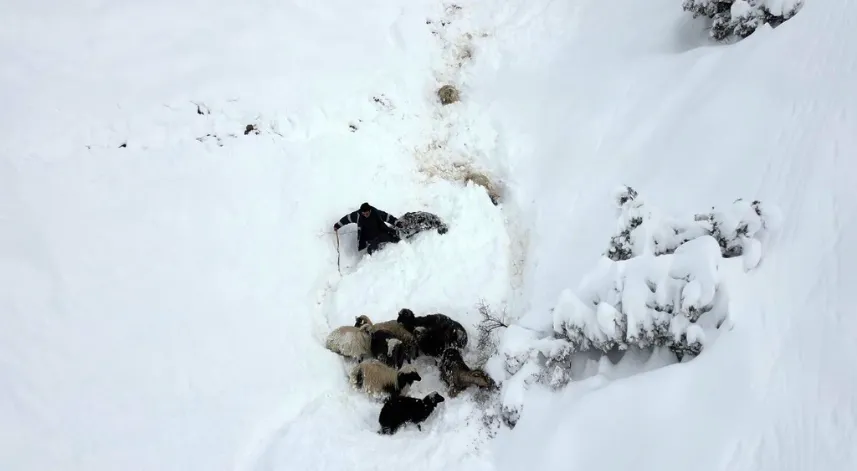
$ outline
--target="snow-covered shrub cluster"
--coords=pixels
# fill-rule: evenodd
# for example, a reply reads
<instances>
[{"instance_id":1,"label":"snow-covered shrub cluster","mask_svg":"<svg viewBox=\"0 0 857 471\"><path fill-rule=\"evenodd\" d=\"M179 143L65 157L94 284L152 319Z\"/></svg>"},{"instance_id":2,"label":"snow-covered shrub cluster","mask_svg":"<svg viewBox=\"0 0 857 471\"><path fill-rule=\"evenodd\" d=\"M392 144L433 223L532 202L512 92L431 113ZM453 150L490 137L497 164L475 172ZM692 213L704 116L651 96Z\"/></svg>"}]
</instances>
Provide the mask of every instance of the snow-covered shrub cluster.
<instances>
[{"instance_id":1,"label":"snow-covered shrub cluster","mask_svg":"<svg viewBox=\"0 0 857 471\"><path fill-rule=\"evenodd\" d=\"M730 207L723 209L712 208L706 213L694 215L692 220L677 219L656 213L649 208L633 188L623 187L617 190L615 198L619 214L616 234L612 237L604 255L612 261L623 261L645 254L660 255L673 254L679 246L697 238L707 235L715 238L725 259L744 255L745 270L753 269L760 261L762 244L768 236L772 224L777 225L780 217L776 208L767 208L759 201L736 200Z\"/></svg>"},{"instance_id":2,"label":"snow-covered shrub cluster","mask_svg":"<svg viewBox=\"0 0 857 471\"><path fill-rule=\"evenodd\" d=\"M694 18L702 16L712 19L710 35L715 40L722 41L734 37L744 39L762 25L768 24L775 27L794 16L803 6L803 0L683 0L683 9L693 14Z\"/></svg>"},{"instance_id":3,"label":"snow-covered shrub cluster","mask_svg":"<svg viewBox=\"0 0 857 471\"><path fill-rule=\"evenodd\" d=\"M718 327L726 315L726 298L719 279L719 265L722 258L719 244L712 236L704 235L680 246L673 254L663 255L646 254L623 261L606 261L585 280L577 294L568 289L562 292L553 311L554 331L558 337L566 340L572 352L595 350L606 352L617 348L623 350L633 345L643 348L658 346L668 346L680 356L700 353L704 336L703 331L696 323L703 314L710 313ZM562 358L569 353L554 346L545 354Z\"/></svg>"},{"instance_id":4,"label":"snow-covered shrub cluster","mask_svg":"<svg viewBox=\"0 0 857 471\"><path fill-rule=\"evenodd\" d=\"M475 366L485 368L492 378L505 377L505 375L497 374L496 370L491 371L489 362L498 356L498 347L503 333L508 327L509 322L505 309L494 309L483 301L477 307L481 319L477 327L477 341ZM484 426L489 435L494 435L505 421L502 411L503 403L498 395L493 391L479 389L474 392L474 399L480 406Z\"/></svg>"},{"instance_id":5,"label":"snow-covered shrub cluster","mask_svg":"<svg viewBox=\"0 0 857 471\"><path fill-rule=\"evenodd\" d=\"M618 207L617 232L594 269L582 281L576 290L564 289L550 313L551 332L539 332L514 324L504 330L496 358L495 377L505 377L501 415L507 426L514 426L520 415L524 389L536 382L558 390L572 379L572 362L582 354L595 355L627 351L631 346L640 349L667 348L674 353L679 361L699 355L712 331L717 331L728 317L728 291L721 278L721 267L727 263L740 263L745 272L755 268L761 261L763 244L778 220L776 208L767 208L757 201L736 200L731 206L681 220L663 216L652 210L632 188L624 187L616 192L615 200Z\"/></svg>"}]
</instances>

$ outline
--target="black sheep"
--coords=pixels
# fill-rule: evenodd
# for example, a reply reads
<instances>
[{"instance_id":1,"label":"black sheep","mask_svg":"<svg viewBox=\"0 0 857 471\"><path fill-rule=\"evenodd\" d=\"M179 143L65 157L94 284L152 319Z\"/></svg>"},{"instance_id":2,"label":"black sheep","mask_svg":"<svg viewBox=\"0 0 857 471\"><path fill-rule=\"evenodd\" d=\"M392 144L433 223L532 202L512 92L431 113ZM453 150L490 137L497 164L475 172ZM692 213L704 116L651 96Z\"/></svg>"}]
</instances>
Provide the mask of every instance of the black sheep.
<instances>
[{"instance_id":1,"label":"black sheep","mask_svg":"<svg viewBox=\"0 0 857 471\"><path fill-rule=\"evenodd\" d=\"M405 327L395 320L386 321L378 323L373 323L369 317L365 315L361 315L355 319L355 327L367 329L370 334L374 334L378 332L384 332L401 341L403 345L404 355L404 360L409 363L418 357L418 346L414 334L406 329Z\"/></svg>"},{"instance_id":2,"label":"black sheep","mask_svg":"<svg viewBox=\"0 0 857 471\"><path fill-rule=\"evenodd\" d=\"M402 367L406 357L403 343L390 332L380 330L371 333L370 348L372 356L387 365L398 369Z\"/></svg>"},{"instance_id":3,"label":"black sheep","mask_svg":"<svg viewBox=\"0 0 857 471\"><path fill-rule=\"evenodd\" d=\"M380 433L389 435L393 434L403 425L409 422L416 424L418 429L421 430L420 423L426 420L432 413L435 409L437 405L445 400L438 392L432 392L421 399L404 396L395 396L391 397L386 401L379 414L379 423L381 427Z\"/></svg>"},{"instance_id":4,"label":"black sheep","mask_svg":"<svg viewBox=\"0 0 857 471\"><path fill-rule=\"evenodd\" d=\"M460 349L465 348L468 342L467 332L461 324L447 316L439 313L416 317L410 309L401 309L396 320L409 331L414 333L421 352L427 355L436 357L441 355L448 347Z\"/></svg>"}]
</instances>

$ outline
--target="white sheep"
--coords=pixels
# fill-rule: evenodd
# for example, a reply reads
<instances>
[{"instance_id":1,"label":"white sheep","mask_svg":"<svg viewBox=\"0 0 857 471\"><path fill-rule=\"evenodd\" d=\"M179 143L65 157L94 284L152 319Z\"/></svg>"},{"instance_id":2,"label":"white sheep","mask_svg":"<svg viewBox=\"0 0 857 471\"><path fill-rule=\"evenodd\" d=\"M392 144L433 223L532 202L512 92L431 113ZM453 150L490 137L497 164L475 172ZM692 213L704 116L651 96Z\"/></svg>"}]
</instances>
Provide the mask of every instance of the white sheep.
<instances>
[{"instance_id":1,"label":"white sheep","mask_svg":"<svg viewBox=\"0 0 857 471\"><path fill-rule=\"evenodd\" d=\"M325 344L325 348L342 356L360 361L366 358L372 358L371 344L372 338L368 325L364 325L360 327L348 326L342 326L335 329L328 335Z\"/></svg>"}]
</instances>

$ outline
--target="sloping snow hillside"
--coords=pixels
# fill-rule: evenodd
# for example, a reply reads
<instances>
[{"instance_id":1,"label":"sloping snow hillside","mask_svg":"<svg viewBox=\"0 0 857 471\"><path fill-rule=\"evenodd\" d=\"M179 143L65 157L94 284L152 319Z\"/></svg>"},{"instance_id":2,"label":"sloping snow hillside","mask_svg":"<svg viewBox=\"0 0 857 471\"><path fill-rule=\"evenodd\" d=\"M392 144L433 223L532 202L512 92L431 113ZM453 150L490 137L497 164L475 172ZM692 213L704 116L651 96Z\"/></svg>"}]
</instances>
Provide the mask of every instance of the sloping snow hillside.
<instances>
[{"instance_id":1,"label":"sloping snow hillside","mask_svg":"<svg viewBox=\"0 0 857 471\"><path fill-rule=\"evenodd\" d=\"M152 2L37 3L8 7L0 18L0 189L0 468L15 470L379 470L661 469L844 470L857 468L857 375L852 367L857 327L845 290L854 285L855 167L857 95L857 6L843 0L812 0L790 21L729 46L710 44L702 19L692 19L677 0L634 1L388 2ZM501 402L518 419L514 427L485 427L484 406L472 391L447 400L419 431L409 427L390 437L377 434L380 405L348 386L346 364L322 345L328 332L362 314L385 321L405 306L421 314L441 311L461 321L475 340L481 304L509 316L487 370L502 383ZM679 363L666 347L629 349L622 358L574 355L557 390L541 380L538 352L557 352L556 330L583 344L609 345L630 333L652 331L646 287L658 300L704 311L697 326L678 326L683 339L704 347ZM340 230L338 255L332 224L365 200L395 215L422 210L438 214L451 228L444 236L431 231L362 259L355 252L354 225ZM721 259L710 236L683 243L674 228L703 233L695 214L723 214L744 255ZM420 359L413 396L445 390L431 361ZM613 236L640 222L622 244L632 258L613 261L604 256ZM443 107L434 92L445 83L459 87L462 101ZM616 202L616 190L630 185L640 198Z\"/></svg>"},{"instance_id":2,"label":"sloping snow hillside","mask_svg":"<svg viewBox=\"0 0 857 471\"><path fill-rule=\"evenodd\" d=\"M471 84L474 100L490 104L496 127L511 148L523 210L535 214L526 280L532 307L520 324L536 331L550 329L550 313L564 290L582 294L617 228L613 188L626 183L634 188L654 212L679 220L692 220L694 214L727 207L738 197L779 208L781 225L764 244L760 266L747 272L735 258L721 263L722 286L728 289L730 322L696 359L662 368L664 360L635 357L636 367L601 362L581 371L562 392L554 394L535 384L529 388L518 425L494 442L497 469L731 469L776 470L853 469L857 464L857 379L850 359L857 358L854 336L857 326L848 292L854 284L856 192L854 188L857 98L852 87L857 79L857 7L851 1L811 0L795 17L776 29L764 28L738 44L723 47L709 43L702 22L681 11L679 1L663 0L652 2L517 2L498 15L493 70ZM641 368L655 371L620 379Z\"/></svg>"},{"instance_id":3,"label":"sloping snow hillside","mask_svg":"<svg viewBox=\"0 0 857 471\"><path fill-rule=\"evenodd\" d=\"M407 459L433 470L455 462L474 470L488 462L470 443L480 440L480 428L466 423L477 411L468 400L449 401L425 438L414 430L384 441L377 435L379 406L346 387L342 360L322 347L327 331L364 313L379 321L393 318L400 308L449 313L472 328L477 302L502 303L509 293L511 244L502 213L480 186L455 178L451 157L432 150L456 120L456 111L442 110L435 96L440 76L454 77L456 68L434 31L453 20L456 12L435 1L336 3L258 1L239 4L201 2L89 3L84 7L57 2L15 6L2 15L2 140L0 261L2 321L0 328L0 469L139 470L375 469L404 459L391 453L405 440L414 448ZM343 277L338 274L332 224L366 200L395 215L417 210L434 211L452 227L443 237L428 232L354 265L354 225L341 230ZM493 139L474 122L468 125L486 138L473 146L469 169L492 151ZM440 388L436 372L428 371L416 391Z\"/></svg>"}]
</instances>

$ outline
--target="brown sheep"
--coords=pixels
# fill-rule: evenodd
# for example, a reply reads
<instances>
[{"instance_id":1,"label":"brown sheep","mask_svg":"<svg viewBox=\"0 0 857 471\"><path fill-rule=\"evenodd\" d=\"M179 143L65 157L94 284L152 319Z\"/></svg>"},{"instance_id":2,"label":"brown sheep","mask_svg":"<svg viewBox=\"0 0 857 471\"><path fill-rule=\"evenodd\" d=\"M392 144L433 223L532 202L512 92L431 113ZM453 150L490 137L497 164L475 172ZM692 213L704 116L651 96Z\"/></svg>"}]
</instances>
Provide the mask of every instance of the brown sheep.
<instances>
[{"instance_id":1,"label":"brown sheep","mask_svg":"<svg viewBox=\"0 0 857 471\"><path fill-rule=\"evenodd\" d=\"M362 391L372 397L378 398L386 396L396 396L402 394L413 382L422 380L420 375L415 371L393 368L378 360L373 359L361 362L352 371L350 375L351 384L357 389Z\"/></svg>"},{"instance_id":2,"label":"brown sheep","mask_svg":"<svg viewBox=\"0 0 857 471\"><path fill-rule=\"evenodd\" d=\"M466 365L459 351L454 348L447 348L442 355L439 367L442 381L448 386L449 390L448 392L450 397L455 397L461 392L471 386L476 386L480 388L493 388L497 386L494 380L483 371L479 369L472 369Z\"/></svg>"}]
</instances>

